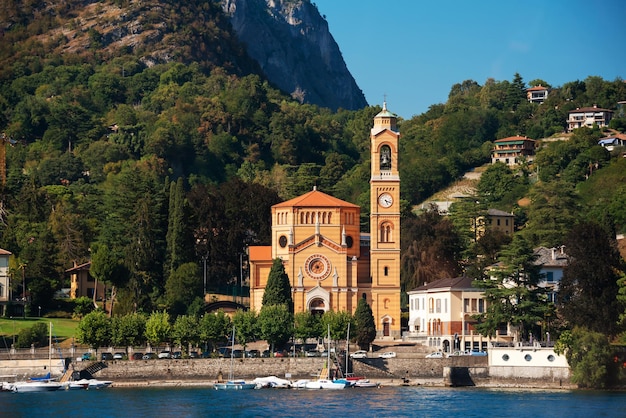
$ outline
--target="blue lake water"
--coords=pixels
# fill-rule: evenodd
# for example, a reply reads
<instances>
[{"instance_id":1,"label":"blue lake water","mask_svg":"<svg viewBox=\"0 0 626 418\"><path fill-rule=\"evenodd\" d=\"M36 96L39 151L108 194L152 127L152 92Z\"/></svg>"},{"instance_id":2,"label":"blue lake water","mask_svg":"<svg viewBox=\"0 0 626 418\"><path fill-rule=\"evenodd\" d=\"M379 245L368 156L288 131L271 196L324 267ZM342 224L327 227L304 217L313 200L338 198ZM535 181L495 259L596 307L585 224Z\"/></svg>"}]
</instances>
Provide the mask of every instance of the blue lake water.
<instances>
[{"instance_id":1,"label":"blue lake water","mask_svg":"<svg viewBox=\"0 0 626 418\"><path fill-rule=\"evenodd\" d=\"M342 391L271 389L240 391L216 391L210 388L168 388L111 388L100 390L39 393L0 393L0 416L15 417L193 417L307 417L318 416L347 417L443 417L447 418L494 417L626 417L626 392L509 390L492 390L472 388L436 388L412 387L355 388Z\"/></svg>"}]
</instances>

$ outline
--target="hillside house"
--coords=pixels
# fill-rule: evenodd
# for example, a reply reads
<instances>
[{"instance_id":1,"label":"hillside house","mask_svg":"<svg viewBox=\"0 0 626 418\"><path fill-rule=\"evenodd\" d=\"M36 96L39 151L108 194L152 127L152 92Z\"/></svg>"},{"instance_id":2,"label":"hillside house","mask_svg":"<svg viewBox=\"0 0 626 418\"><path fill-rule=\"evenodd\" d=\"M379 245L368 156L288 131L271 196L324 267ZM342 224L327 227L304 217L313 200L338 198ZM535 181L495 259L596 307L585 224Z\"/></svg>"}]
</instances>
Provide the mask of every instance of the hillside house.
<instances>
[{"instance_id":1,"label":"hillside house","mask_svg":"<svg viewBox=\"0 0 626 418\"><path fill-rule=\"evenodd\" d=\"M510 166L514 166L520 163L520 157L524 157L528 161L532 161L534 158L536 145L536 141L527 137L515 136L513 137L504 138L494 141L494 147L492 151L491 163L494 164L500 162Z\"/></svg>"},{"instance_id":2,"label":"hillside house","mask_svg":"<svg viewBox=\"0 0 626 418\"><path fill-rule=\"evenodd\" d=\"M613 151L617 147L622 147L626 146L626 135L619 134L609 137L600 139L597 144L603 147L609 151Z\"/></svg>"},{"instance_id":3,"label":"hillside house","mask_svg":"<svg viewBox=\"0 0 626 418\"><path fill-rule=\"evenodd\" d=\"M527 100L531 103L536 103L541 104L547 99L549 91L548 88L540 85L526 89L527 96Z\"/></svg>"},{"instance_id":4,"label":"hillside house","mask_svg":"<svg viewBox=\"0 0 626 418\"><path fill-rule=\"evenodd\" d=\"M604 127L608 126L613 116L613 111L607 109L599 108L595 105L592 107L579 108L568 112L567 127L567 131L571 132L575 129L583 127L587 127L591 128L595 124L600 127Z\"/></svg>"},{"instance_id":5,"label":"hillside house","mask_svg":"<svg viewBox=\"0 0 626 418\"><path fill-rule=\"evenodd\" d=\"M70 298L75 299L81 297L85 297L94 298L94 292L97 290L96 298L100 299L104 297L105 285L99 281L96 286L96 280L90 273L91 262L87 262L79 265L75 265L71 268L66 270L66 272L70 277Z\"/></svg>"},{"instance_id":6,"label":"hillside house","mask_svg":"<svg viewBox=\"0 0 626 418\"><path fill-rule=\"evenodd\" d=\"M5 249L0 249L0 313L3 317L5 315L6 305L10 303L12 299L10 287L9 258L13 254Z\"/></svg>"},{"instance_id":7,"label":"hillside house","mask_svg":"<svg viewBox=\"0 0 626 418\"><path fill-rule=\"evenodd\" d=\"M563 246L557 248L538 247L533 252L538 256L534 264L542 266L540 272L543 277L538 286L546 288L549 290L548 296L550 301L556 303L559 289L559 285L563 276L564 268L569 264L569 258L565 252L565 247Z\"/></svg>"},{"instance_id":8,"label":"hillside house","mask_svg":"<svg viewBox=\"0 0 626 418\"><path fill-rule=\"evenodd\" d=\"M482 290L472 286L473 279L469 277L458 277L441 279L424 285L407 293L409 298L409 318L408 325L409 329L404 335L404 340L419 342L433 349L448 352L459 350L481 349L486 351L490 342L511 342L513 337L509 333L508 326L503 326L493 338L484 337L476 333L475 328L477 322L472 316L486 311L487 303L484 299Z\"/></svg>"}]
</instances>

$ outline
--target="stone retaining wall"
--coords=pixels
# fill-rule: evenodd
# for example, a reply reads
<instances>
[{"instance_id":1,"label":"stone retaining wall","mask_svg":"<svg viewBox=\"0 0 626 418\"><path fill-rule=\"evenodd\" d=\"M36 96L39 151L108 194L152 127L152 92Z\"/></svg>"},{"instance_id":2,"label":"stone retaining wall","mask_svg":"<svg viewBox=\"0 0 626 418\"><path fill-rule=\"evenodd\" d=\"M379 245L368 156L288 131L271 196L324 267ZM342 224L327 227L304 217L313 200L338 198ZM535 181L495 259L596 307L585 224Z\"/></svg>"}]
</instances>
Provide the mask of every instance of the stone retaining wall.
<instances>
[{"instance_id":1,"label":"stone retaining wall","mask_svg":"<svg viewBox=\"0 0 626 418\"><path fill-rule=\"evenodd\" d=\"M231 359L164 359L160 360L110 361L106 362L108 367L97 373L99 378L114 380L142 380L149 379L160 380L185 379L215 381L220 373L225 379L229 374ZM486 365L486 358L467 358L462 361L458 359L430 359L404 358L384 359L372 358L353 360L349 370L358 375L381 379L426 378L442 378L444 365L459 363L463 365ZM252 378L260 376L275 375L281 377L288 375L293 379L309 378L318 374L325 360L318 358L269 358L233 359L233 375L238 378ZM87 363L82 366L79 362L77 369L86 367Z\"/></svg>"}]
</instances>

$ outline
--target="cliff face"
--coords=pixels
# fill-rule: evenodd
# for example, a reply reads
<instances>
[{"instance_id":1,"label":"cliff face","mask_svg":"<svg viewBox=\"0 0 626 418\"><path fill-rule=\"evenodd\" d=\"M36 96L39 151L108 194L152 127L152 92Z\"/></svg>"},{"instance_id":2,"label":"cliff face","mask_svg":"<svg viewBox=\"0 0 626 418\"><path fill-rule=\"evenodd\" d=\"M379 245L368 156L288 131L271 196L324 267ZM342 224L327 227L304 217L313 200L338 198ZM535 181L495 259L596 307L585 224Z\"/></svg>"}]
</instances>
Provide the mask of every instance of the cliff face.
<instances>
[{"instance_id":1,"label":"cliff face","mask_svg":"<svg viewBox=\"0 0 626 418\"><path fill-rule=\"evenodd\" d=\"M232 26L240 41L246 45L249 56L258 62L269 81L301 102L314 104L335 110L339 108L354 110L368 106L365 98L346 66L338 46L329 31L327 22L321 17L316 7L307 0L220 0L224 11L230 17Z\"/></svg>"}]
</instances>

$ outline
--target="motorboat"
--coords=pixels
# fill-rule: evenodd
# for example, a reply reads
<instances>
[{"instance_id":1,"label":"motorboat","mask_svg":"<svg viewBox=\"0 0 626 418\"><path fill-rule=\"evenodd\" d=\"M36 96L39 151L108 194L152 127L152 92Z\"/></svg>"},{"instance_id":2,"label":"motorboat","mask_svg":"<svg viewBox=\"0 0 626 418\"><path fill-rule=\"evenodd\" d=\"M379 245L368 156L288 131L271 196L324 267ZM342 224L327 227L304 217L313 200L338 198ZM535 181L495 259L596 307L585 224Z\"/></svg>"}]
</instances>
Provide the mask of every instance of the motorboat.
<instances>
[{"instance_id":1,"label":"motorboat","mask_svg":"<svg viewBox=\"0 0 626 418\"><path fill-rule=\"evenodd\" d=\"M32 392L43 392L54 391L58 390L63 386L59 382L51 380L29 380L25 381L16 382L9 385L12 391L21 393Z\"/></svg>"},{"instance_id":2,"label":"motorboat","mask_svg":"<svg viewBox=\"0 0 626 418\"><path fill-rule=\"evenodd\" d=\"M269 376L265 377L257 377L251 382L263 388L292 388L292 383L290 380L279 378L275 376Z\"/></svg>"},{"instance_id":3,"label":"motorboat","mask_svg":"<svg viewBox=\"0 0 626 418\"><path fill-rule=\"evenodd\" d=\"M380 385L379 383L375 382L370 382L370 380L368 379L361 379L357 381L356 381L354 385L354 387L367 388L375 387L379 387Z\"/></svg>"},{"instance_id":4,"label":"motorboat","mask_svg":"<svg viewBox=\"0 0 626 418\"><path fill-rule=\"evenodd\" d=\"M345 383L335 382L329 379L315 379L317 380L312 380L305 384L305 389L329 389L336 390L345 389L346 387Z\"/></svg>"},{"instance_id":5,"label":"motorboat","mask_svg":"<svg viewBox=\"0 0 626 418\"><path fill-rule=\"evenodd\" d=\"M71 382L75 385L79 385L84 387L86 385L86 389L101 389L109 387L113 382L108 380L101 380L93 378L91 379L82 379L77 381Z\"/></svg>"}]
</instances>

